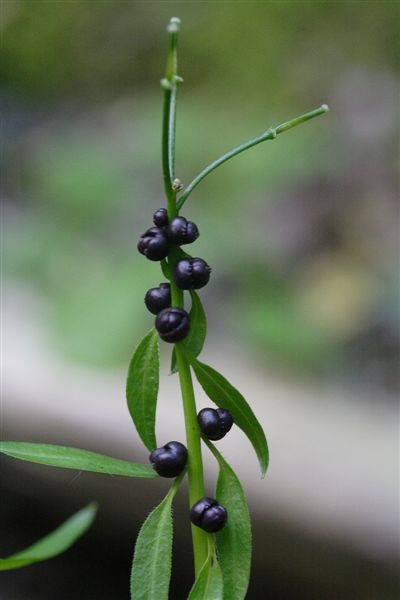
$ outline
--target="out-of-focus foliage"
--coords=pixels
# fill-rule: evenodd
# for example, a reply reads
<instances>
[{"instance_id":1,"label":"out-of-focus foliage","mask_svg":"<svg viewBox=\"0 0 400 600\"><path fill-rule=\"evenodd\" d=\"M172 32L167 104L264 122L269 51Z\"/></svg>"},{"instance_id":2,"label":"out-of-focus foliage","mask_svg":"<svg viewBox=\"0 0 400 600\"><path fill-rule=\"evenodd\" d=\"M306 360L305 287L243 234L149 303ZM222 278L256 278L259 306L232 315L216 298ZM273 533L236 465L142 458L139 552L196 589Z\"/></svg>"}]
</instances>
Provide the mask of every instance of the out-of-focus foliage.
<instances>
[{"instance_id":1,"label":"out-of-focus foliage","mask_svg":"<svg viewBox=\"0 0 400 600\"><path fill-rule=\"evenodd\" d=\"M235 87L240 97L245 98L255 107L260 106L260 95L252 92L249 100L249 89L268 94L268 107L285 104L323 94L329 81L351 62L375 68L396 66L396 10L392 2L369 2L368 7L354 1L341 4L307 1L300 4L282 2L260 3L204 3L103 1L94 6L92 0L84 0L59 4L50 0L5 2L4 11L4 60L1 74L6 84L22 93L53 101L63 101L66 96L80 99L87 95L97 98L99 93L108 97L144 86L151 86L162 72L161 65L167 39L161 33L174 10L182 18L184 25L181 56L182 71L189 83L197 82L207 97L210 91L202 86L210 82L222 89ZM322 68L326 60L330 69Z\"/></svg>"},{"instance_id":2,"label":"out-of-focus foliage","mask_svg":"<svg viewBox=\"0 0 400 600\"><path fill-rule=\"evenodd\" d=\"M392 160L396 143L396 5L388 2L348 3L301 2L199 3L153 2L26 2L5 2L3 24L2 100L5 110L7 215L5 273L33 284L47 298L48 316L60 348L75 359L103 364L126 361L138 335L150 326L143 304L145 290L161 281L159 268L136 253L136 238L149 225L152 211L163 204L160 152L161 93L157 82L163 71L166 41L165 24L174 13L183 18L179 69L185 81L179 97L177 152L178 175L186 184L205 164L239 142L323 102L331 104L332 113L234 159L197 188L183 212L198 223L201 234L194 251L213 265L213 281L203 293L213 330L242 341L277 362L307 370L349 374L392 386L398 347L396 278L397 274L396 183Z\"/></svg>"}]
</instances>

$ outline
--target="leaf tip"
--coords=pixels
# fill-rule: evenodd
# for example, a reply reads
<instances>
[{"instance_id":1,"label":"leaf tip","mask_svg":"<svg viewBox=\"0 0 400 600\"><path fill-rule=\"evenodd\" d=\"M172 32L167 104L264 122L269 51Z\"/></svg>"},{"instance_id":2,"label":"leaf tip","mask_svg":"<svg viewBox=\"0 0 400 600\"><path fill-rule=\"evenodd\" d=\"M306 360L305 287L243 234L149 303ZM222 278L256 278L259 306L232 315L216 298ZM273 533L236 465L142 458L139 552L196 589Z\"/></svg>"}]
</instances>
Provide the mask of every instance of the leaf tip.
<instances>
[{"instance_id":1,"label":"leaf tip","mask_svg":"<svg viewBox=\"0 0 400 600\"><path fill-rule=\"evenodd\" d=\"M269 463L269 457L268 457L265 463L260 463L261 469L261 478L262 480L265 479L267 471L268 471Z\"/></svg>"},{"instance_id":2,"label":"leaf tip","mask_svg":"<svg viewBox=\"0 0 400 600\"><path fill-rule=\"evenodd\" d=\"M99 506L98 502L94 501L92 501L87 505L86 509L92 512L93 512L94 516L97 513Z\"/></svg>"}]
</instances>

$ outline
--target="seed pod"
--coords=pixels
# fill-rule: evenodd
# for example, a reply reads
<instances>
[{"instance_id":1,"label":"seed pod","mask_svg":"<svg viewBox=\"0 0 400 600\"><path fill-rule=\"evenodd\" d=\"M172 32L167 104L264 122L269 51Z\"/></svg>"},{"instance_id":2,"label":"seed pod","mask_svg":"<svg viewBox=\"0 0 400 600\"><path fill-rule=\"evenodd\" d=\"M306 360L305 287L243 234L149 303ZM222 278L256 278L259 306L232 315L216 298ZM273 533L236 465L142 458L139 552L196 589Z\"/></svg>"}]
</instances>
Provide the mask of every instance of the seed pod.
<instances>
[{"instance_id":1,"label":"seed pod","mask_svg":"<svg viewBox=\"0 0 400 600\"><path fill-rule=\"evenodd\" d=\"M227 510L214 499L208 497L204 497L195 504L192 507L190 511L190 518L192 523L197 526L210 533L214 533L223 528L227 520L228 516Z\"/></svg>"},{"instance_id":2,"label":"seed pod","mask_svg":"<svg viewBox=\"0 0 400 600\"><path fill-rule=\"evenodd\" d=\"M189 259L185 258L178 261L174 270L174 280L178 287L182 289L197 289L201 288L207 284L210 278L211 269L207 263L201 258L193 258Z\"/></svg>"},{"instance_id":3,"label":"seed pod","mask_svg":"<svg viewBox=\"0 0 400 600\"><path fill-rule=\"evenodd\" d=\"M226 435L233 425L233 420L232 416L228 410L220 408L216 409L210 408L203 408L198 414L198 421L200 429L205 436L209 439L215 441L222 439Z\"/></svg>"},{"instance_id":4,"label":"seed pod","mask_svg":"<svg viewBox=\"0 0 400 600\"><path fill-rule=\"evenodd\" d=\"M140 253L142 254L152 261L159 261L165 258L168 254L169 249L168 240L165 231L159 227L152 227L143 234L139 240L137 247Z\"/></svg>"},{"instance_id":5,"label":"seed pod","mask_svg":"<svg viewBox=\"0 0 400 600\"><path fill-rule=\"evenodd\" d=\"M155 449L149 456L150 463L154 470L161 476L170 478L178 476L186 466L188 452L186 448L182 443L175 441L170 441L162 447Z\"/></svg>"},{"instance_id":6,"label":"seed pod","mask_svg":"<svg viewBox=\"0 0 400 600\"><path fill-rule=\"evenodd\" d=\"M195 241L199 236L199 232L197 227L195 223L188 221L182 216L174 217L168 225L167 232L168 238L171 243L178 245L183 245L191 243Z\"/></svg>"},{"instance_id":7,"label":"seed pod","mask_svg":"<svg viewBox=\"0 0 400 600\"><path fill-rule=\"evenodd\" d=\"M181 341L188 335L190 328L190 323L188 314L184 309L173 307L162 309L156 319L155 326L161 337L165 342L174 343Z\"/></svg>"},{"instance_id":8,"label":"seed pod","mask_svg":"<svg viewBox=\"0 0 400 600\"><path fill-rule=\"evenodd\" d=\"M153 224L159 227L163 227L167 225L168 223L168 213L166 208L159 208L153 215Z\"/></svg>"},{"instance_id":9,"label":"seed pod","mask_svg":"<svg viewBox=\"0 0 400 600\"><path fill-rule=\"evenodd\" d=\"M165 308L170 307L171 303L171 298L170 283L161 283L159 287L155 287L148 290L145 296L144 301L147 308L150 312L156 315Z\"/></svg>"}]
</instances>

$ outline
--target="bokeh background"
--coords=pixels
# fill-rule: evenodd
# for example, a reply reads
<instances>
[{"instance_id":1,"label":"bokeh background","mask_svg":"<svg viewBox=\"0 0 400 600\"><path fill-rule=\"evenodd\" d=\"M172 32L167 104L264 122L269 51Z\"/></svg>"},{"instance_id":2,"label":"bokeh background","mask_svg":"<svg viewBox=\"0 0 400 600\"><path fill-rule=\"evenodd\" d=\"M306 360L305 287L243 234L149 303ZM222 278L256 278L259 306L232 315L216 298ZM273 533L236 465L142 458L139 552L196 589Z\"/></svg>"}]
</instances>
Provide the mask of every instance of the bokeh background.
<instances>
[{"instance_id":1,"label":"bokeh background","mask_svg":"<svg viewBox=\"0 0 400 600\"><path fill-rule=\"evenodd\" d=\"M398 503L398 374L399 370L398 239L398 52L399 6L396 2L159 2L2 0L1 99L3 114L3 359L2 438L74 445L133 460L147 460L124 404L124 378L131 351L152 322L143 305L144 291L162 280L158 265L143 259L136 251L136 239L150 223L152 212L164 204L160 160L161 92L166 46L165 26L172 15L182 17L179 70L185 81L180 90L177 129L177 175L186 183L217 155L279 123L327 102L332 112L251 150L220 168L196 189L183 213L198 224L201 234L194 251L213 266L212 281L201 293L208 314L209 336L202 356L243 391L265 427L271 450L271 467L265 480L260 481L251 447L237 430L218 446L243 480L253 518L255 555L248 599L394 600L400 593L396 570L399 536ZM133 481L63 471L1 459L2 556L32 543L92 498L99 500L100 512L93 529L67 553L49 562L6 574L2 577L3 600L128 598L129 568L138 526L166 492L166 482ZM177 379L168 375L168 348L163 348L158 432L160 444L184 435ZM177 499L174 571L170 598L186 598L192 577L185 493ZM211 494L216 472L211 459L205 458ZM208 404L198 389L199 407Z\"/></svg>"}]
</instances>

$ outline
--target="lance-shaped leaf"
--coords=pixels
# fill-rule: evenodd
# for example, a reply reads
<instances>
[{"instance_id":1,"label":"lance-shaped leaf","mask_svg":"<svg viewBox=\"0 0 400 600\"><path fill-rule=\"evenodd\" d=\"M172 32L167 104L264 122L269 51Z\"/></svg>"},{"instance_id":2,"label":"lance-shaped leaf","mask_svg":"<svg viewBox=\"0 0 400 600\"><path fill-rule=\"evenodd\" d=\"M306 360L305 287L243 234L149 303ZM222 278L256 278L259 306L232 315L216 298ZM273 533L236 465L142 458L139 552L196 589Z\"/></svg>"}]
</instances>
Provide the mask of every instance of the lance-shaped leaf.
<instances>
[{"instance_id":1,"label":"lance-shaped leaf","mask_svg":"<svg viewBox=\"0 0 400 600\"><path fill-rule=\"evenodd\" d=\"M133 477L157 477L155 471L149 466L118 459L81 449L48 444L32 443L9 441L2 441L0 444L0 452L14 458L35 463L56 467L114 475Z\"/></svg>"},{"instance_id":2,"label":"lance-shaped leaf","mask_svg":"<svg viewBox=\"0 0 400 600\"><path fill-rule=\"evenodd\" d=\"M69 548L91 525L95 517L97 509L96 504L91 504L76 513L50 534L44 537L29 547L15 554L6 558L0 559L0 570L9 570L22 567L57 556Z\"/></svg>"},{"instance_id":3,"label":"lance-shaped leaf","mask_svg":"<svg viewBox=\"0 0 400 600\"><path fill-rule=\"evenodd\" d=\"M219 503L227 509L228 515L228 520L225 526L216 536L218 556L223 575L224 585L224 600L244 600L248 588L251 564L251 552L252 548L250 515L242 487L235 473L213 444L204 438L205 442L212 452L219 463L219 474L216 491L216 497Z\"/></svg>"},{"instance_id":4,"label":"lance-shaped leaf","mask_svg":"<svg viewBox=\"0 0 400 600\"><path fill-rule=\"evenodd\" d=\"M226 409L230 411L233 417L235 424L242 429L252 444L256 452L260 464L262 475L264 476L268 466L269 456L267 441L263 430L261 426L249 405L241 393L228 382L227 379L211 367L201 362L187 351L187 356L193 368L198 380L208 397L218 406Z\"/></svg>"},{"instance_id":5,"label":"lance-shaped leaf","mask_svg":"<svg viewBox=\"0 0 400 600\"><path fill-rule=\"evenodd\" d=\"M193 356L197 357L201 352L203 348L207 331L207 324L205 312L198 294L194 290L190 290L192 302L191 309L189 314L190 324L190 330L188 336L182 343ZM171 374L177 373L176 356L175 349L173 349L171 360Z\"/></svg>"},{"instance_id":6,"label":"lance-shaped leaf","mask_svg":"<svg viewBox=\"0 0 400 600\"><path fill-rule=\"evenodd\" d=\"M172 502L183 476L183 473L174 483L164 500L152 511L145 521L137 537L132 567L130 588L132 600L167 600L171 573L173 527L172 522Z\"/></svg>"},{"instance_id":7,"label":"lance-shaped leaf","mask_svg":"<svg viewBox=\"0 0 400 600\"><path fill-rule=\"evenodd\" d=\"M142 340L137 347L134 353L129 366L126 390L126 395L129 411L139 435L146 447L151 451L156 448L155 423L157 399L159 386L159 361L158 334L156 330L152 329Z\"/></svg>"},{"instance_id":8,"label":"lance-shaped leaf","mask_svg":"<svg viewBox=\"0 0 400 600\"><path fill-rule=\"evenodd\" d=\"M224 585L222 573L214 549L208 556L192 588L188 597L188 600L223 600L226 596L224 594Z\"/></svg>"}]
</instances>

